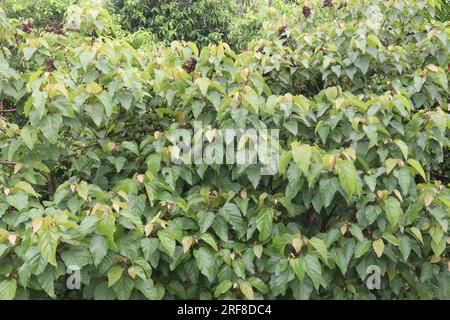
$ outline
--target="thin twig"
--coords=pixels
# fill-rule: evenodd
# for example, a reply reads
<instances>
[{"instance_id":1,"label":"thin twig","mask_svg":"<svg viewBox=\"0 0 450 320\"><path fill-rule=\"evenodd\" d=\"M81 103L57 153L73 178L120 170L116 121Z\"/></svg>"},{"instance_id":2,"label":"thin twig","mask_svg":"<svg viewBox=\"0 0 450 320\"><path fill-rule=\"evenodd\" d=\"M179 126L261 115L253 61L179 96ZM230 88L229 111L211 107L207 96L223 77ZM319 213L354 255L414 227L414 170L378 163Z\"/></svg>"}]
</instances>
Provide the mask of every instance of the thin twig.
<instances>
[{"instance_id":1,"label":"thin twig","mask_svg":"<svg viewBox=\"0 0 450 320\"><path fill-rule=\"evenodd\" d=\"M2 44L1 43L0 41L0 48L2 52L4 59L6 59L6 53L4 48Z\"/></svg>"},{"instance_id":2,"label":"thin twig","mask_svg":"<svg viewBox=\"0 0 450 320\"><path fill-rule=\"evenodd\" d=\"M0 160L0 165L11 167L13 167L17 164L14 162L12 162Z\"/></svg>"},{"instance_id":3,"label":"thin twig","mask_svg":"<svg viewBox=\"0 0 450 320\"><path fill-rule=\"evenodd\" d=\"M84 146L73 149L72 151L76 151L88 148L94 146L99 145L99 142L97 142Z\"/></svg>"},{"instance_id":4,"label":"thin twig","mask_svg":"<svg viewBox=\"0 0 450 320\"><path fill-rule=\"evenodd\" d=\"M16 111L18 109L3 109L5 110L0 110L0 113L11 113Z\"/></svg>"}]
</instances>

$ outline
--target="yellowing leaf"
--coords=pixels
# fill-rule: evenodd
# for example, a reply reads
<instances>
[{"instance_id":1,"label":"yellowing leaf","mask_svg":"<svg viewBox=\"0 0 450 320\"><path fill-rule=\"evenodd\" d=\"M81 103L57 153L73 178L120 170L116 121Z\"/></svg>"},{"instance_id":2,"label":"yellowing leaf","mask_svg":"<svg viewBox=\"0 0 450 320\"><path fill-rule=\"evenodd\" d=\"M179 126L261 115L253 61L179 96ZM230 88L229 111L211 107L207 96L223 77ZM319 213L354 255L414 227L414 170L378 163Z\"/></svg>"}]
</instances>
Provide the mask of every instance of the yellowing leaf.
<instances>
[{"instance_id":1,"label":"yellowing leaf","mask_svg":"<svg viewBox=\"0 0 450 320\"><path fill-rule=\"evenodd\" d=\"M86 92L90 94L95 94L93 95L100 93L102 90L101 86L95 82L90 82L86 87Z\"/></svg>"},{"instance_id":2,"label":"yellowing leaf","mask_svg":"<svg viewBox=\"0 0 450 320\"><path fill-rule=\"evenodd\" d=\"M184 253L188 252L190 248L193 243L194 240L192 236L185 236L182 240L182 244Z\"/></svg>"},{"instance_id":3,"label":"yellowing leaf","mask_svg":"<svg viewBox=\"0 0 450 320\"><path fill-rule=\"evenodd\" d=\"M42 218L38 218L34 220L33 219L32 225L33 233L37 233L39 231L43 224L43 220Z\"/></svg>"},{"instance_id":4,"label":"yellowing leaf","mask_svg":"<svg viewBox=\"0 0 450 320\"><path fill-rule=\"evenodd\" d=\"M260 259L262 255L263 249L262 245L258 244L256 245L254 245L253 250L254 253L257 258Z\"/></svg>"},{"instance_id":5,"label":"yellowing leaf","mask_svg":"<svg viewBox=\"0 0 450 320\"><path fill-rule=\"evenodd\" d=\"M211 80L207 78L199 78L194 82L199 86L201 93L202 91L203 96L206 96L208 89L211 83Z\"/></svg>"},{"instance_id":6,"label":"yellowing leaf","mask_svg":"<svg viewBox=\"0 0 450 320\"><path fill-rule=\"evenodd\" d=\"M373 245L373 248L376 254L379 258L381 257L384 251L384 243L382 239L377 239L379 240L375 240L372 245Z\"/></svg>"},{"instance_id":7,"label":"yellowing leaf","mask_svg":"<svg viewBox=\"0 0 450 320\"><path fill-rule=\"evenodd\" d=\"M81 181L76 187L77 192L80 197L85 200L88 201L88 194L89 190L88 189L88 185L86 181Z\"/></svg>"},{"instance_id":8,"label":"yellowing leaf","mask_svg":"<svg viewBox=\"0 0 450 320\"><path fill-rule=\"evenodd\" d=\"M246 281L240 281L239 284L239 288L240 290L247 299L252 300L253 300L253 289L250 283Z\"/></svg>"},{"instance_id":9,"label":"yellowing leaf","mask_svg":"<svg viewBox=\"0 0 450 320\"><path fill-rule=\"evenodd\" d=\"M302 241L300 237L301 236L294 236L291 241L291 243L294 248L294 249L297 253L300 252L300 251L302 247Z\"/></svg>"}]
</instances>

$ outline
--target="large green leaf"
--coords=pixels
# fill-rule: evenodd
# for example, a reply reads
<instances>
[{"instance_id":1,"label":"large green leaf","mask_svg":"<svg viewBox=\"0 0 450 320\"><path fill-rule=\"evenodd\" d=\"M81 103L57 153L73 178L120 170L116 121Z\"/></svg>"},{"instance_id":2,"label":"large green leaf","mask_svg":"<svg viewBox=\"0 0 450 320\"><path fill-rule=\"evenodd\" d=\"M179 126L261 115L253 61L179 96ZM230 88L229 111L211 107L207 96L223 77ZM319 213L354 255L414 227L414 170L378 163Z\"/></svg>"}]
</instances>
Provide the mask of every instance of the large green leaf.
<instances>
[{"instance_id":1,"label":"large green leaf","mask_svg":"<svg viewBox=\"0 0 450 320\"><path fill-rule=\"evenodd\" d=\"M49 263L55 266L57 265L56 258L56 251L58 243L60 237L60 233L56 227L50 227L39 231L39 240L37 245L40 251L43 258Z\"/></svg>"},{"instance_id":2,"label":"large green leaf","mask_svg":"<svg viewBox=\"0 0 450 320\"><path fill-rule=\"evenodd\" d=\"M353 163L348 160L338 160L336 163L336 168L338 175L340 183L343 189L348 195L352 195L355 192L357 184L357 173Z\"/></svg>"}]
</instances>

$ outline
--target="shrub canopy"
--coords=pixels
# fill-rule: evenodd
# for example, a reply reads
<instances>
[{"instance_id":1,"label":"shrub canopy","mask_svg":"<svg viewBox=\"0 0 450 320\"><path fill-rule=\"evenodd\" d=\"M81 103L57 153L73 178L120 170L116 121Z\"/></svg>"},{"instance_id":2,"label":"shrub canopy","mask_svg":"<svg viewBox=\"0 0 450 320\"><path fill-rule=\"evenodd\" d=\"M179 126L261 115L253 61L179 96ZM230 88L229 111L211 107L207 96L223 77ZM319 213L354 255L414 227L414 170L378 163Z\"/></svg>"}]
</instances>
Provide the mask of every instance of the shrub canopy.
<instances>
[{"instance_id":1,"label":"shrub canopy","mask_svg":"<svg viewBox=\"0 0 450 320\"><path fill-rule=\"evenodd\" d=\"M301 4L286 16L271 10L258 39L251 42L247 50L236 54L225 42L199 48L193 43L174 42L168 47L158 45L149 50L137 50L124 40L110 38L111 17L106 9L86 2L68 9L65 24L46 31L12 21L0 10L0 227L0 299L59 298L109 299L218 298L359 299L450 298L449 258L450 174L445 153L450 146L449 89L449 22L434 21L434 8L421 1L349 1L345 7L331 0L306 8ZM200 121L208 138L217 129L235 128L280 129L279 164L275 175L261 175L261 164L175 164L170 158L178 156L170 137L174 129L193 129L195 121ZM380 273L380 289L372 291L365 281L373 270ZM67 285L80 270L81 290L70 290Z\"/></svg>"}]
</instances>

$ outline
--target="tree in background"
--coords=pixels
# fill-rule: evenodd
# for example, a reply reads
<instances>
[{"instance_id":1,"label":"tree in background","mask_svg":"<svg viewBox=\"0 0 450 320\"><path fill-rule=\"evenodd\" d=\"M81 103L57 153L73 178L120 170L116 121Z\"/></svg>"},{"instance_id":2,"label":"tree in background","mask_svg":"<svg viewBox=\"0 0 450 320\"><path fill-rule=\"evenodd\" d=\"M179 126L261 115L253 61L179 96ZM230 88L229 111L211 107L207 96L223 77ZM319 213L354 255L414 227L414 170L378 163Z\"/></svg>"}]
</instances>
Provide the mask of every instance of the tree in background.
<instances>
[{"instance_id":1,"label":"tree in background","mask_svg":"<svg viewBox=\"0 0 450 320\"><path fill-rule=\"evenodd\" d=\"M48 27L56 23L62 22L65 13L68 6L78 1L75 0L37 0L39 1L31 0L0 0L0 4L4 9L7 16L11 19L32 19L34 27Z\"/></svg>"},{"instance_id":2,"label":"tree in background","mask_svg":"<svg viewBox=\"0 0 450 320\"><path fill-rule=\"evenodd\" d=\"M120 16L120 23L124 29L133 32L143 29L151 32L155 34L159 40L169 43L174 40L194 41L201 45L226 39L228 26L238 8L236 1L209 0L191 1L193 0L177 0L173 1L163 0L146 0L142 1L132 0L111 0L107 4L111 12Z\"/></svg>"}]
</instances>

